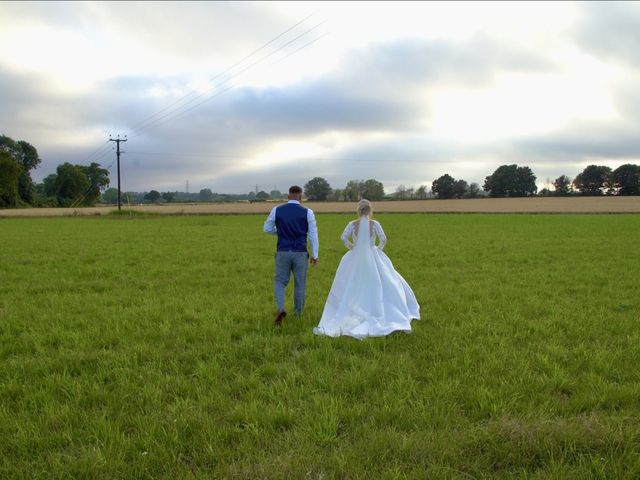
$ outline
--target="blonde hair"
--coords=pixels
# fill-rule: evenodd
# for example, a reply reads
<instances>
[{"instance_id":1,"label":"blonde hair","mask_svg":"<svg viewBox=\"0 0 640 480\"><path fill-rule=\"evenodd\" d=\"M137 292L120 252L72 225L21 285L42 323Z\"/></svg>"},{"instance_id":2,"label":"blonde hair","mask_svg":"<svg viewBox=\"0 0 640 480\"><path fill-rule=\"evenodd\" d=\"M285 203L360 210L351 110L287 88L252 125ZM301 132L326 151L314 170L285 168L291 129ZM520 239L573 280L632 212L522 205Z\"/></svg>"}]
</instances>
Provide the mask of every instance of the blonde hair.
<instances>
[{"instance_id":1,"label":"blonde hair","mask_svg":"<svg viewBox=\"0 0 640 480\"><path fill-rule=\"evenodd\" d=\"M361 217L365 215L371 215L372 211L372 207L370 202L365 199L361 199L363 200L360 200L357 207L357 211L358 217Z\"/></svg>"}]
</instances>

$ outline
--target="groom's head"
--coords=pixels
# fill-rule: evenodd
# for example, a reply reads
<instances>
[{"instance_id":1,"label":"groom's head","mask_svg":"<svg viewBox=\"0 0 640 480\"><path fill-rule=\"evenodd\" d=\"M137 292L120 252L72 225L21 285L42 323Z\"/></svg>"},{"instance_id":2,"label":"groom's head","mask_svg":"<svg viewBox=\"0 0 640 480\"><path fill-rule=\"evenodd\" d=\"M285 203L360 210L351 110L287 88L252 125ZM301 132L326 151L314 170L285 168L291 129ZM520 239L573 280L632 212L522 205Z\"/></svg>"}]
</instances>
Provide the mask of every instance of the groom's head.
<instances>
[{"instance_id":1,"label":"groom's head","mask_svg":"<svg viewBox=\"0 0 640 480\"><path fill-rule=\"evenodd\" d=\"M289 192L288 197L289 200L294 200L301 201L302 199L302 188L298 186L294 185L289 188Z\"/></svg>"}]
</instances>

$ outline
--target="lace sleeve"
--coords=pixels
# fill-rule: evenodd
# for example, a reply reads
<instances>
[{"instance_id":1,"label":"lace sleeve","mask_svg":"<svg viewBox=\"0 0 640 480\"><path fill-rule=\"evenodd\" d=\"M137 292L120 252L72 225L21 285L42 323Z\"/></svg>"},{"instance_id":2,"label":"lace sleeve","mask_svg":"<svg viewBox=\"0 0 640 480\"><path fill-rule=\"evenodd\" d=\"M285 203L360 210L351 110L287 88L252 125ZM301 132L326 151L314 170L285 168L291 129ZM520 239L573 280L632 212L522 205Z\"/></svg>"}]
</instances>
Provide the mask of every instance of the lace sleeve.
<instances>
[{"instance_id":1,"label":"lace sleeve","mask_svg":"<svg viewBox=\"0 0 640 480\"><path fill-rule=\"evenodd\" d=\"M375 221L373 224L375 232L379 240L378 243L378 248L383 249L386 244L387 238L379 222Z\"/></svg>"},{"instance_id":2,"label":"lace sleeve","mask_svg":"<svg viewBox=\"0 0 640 480\"><path fill-rule=\"evenodd\" d=\"M345 246L350 250L354 247L353 242L352 244L349 240L349 236L351 236L353 232L353 222L349 222L345 228L341 236L341 239Z\"/></svg>"}]
</instances>

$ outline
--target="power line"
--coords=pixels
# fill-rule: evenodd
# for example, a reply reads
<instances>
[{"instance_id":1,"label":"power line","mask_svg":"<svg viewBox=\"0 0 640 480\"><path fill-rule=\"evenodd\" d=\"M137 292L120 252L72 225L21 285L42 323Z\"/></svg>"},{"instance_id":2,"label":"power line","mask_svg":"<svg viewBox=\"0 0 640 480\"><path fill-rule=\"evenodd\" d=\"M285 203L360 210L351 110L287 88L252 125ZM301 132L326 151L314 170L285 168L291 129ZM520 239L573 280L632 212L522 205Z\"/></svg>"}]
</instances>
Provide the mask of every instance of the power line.
<instances>
[{"instance_id":1,"label":"power line","mask_svg":"<svg viewBox=\"0 0 640 480\"><path fill-rule=\"evenodd\" d=\"M108 146L109 141L106 141L102 144L95 150L84 158L80 163L88 163L92 161L96 161L104 157L111 150ZM108 149L104 150L106 146Z\"/></svg>"},{"instance_id":2,"label":"power line","mask_svg":"<svg viewBox=\"0 0 640 480\"><path fill-rule=\"evenodd\" d=\"M310 18L313 15L309 15L273 38L263 45L259 47L220 73L210 78L209 81L211 82L226 74L245 61L267 47L274 42L291 31ZM132 131L142 128L145 124L149 123L152 118L172 107L196 93L195 90L181 97L169 105L161 109L147 118L135 124L131 127Z\"/></svg>"},{"instance_id":3,"label":"power line","mask_svg":"<svg viewBox=\"0 0 640 480\"><path fill-rule=\"evenodd\" d=\"M146 119L135 124L131 135L138 135L149 128L156 127L183 115L235 87L233 85L200 102L184 110L180 110L202 97L211 94L217 88L225 84L294 43L326 22L326 20L313 26L277 48L273 51L235 73L225 80L214 86L211 92L201 93L190 100L175 108L171 108L195 94L195 90L182 97L168 106L153 114ZM109 153L109 148L102 150L112 141L116 142L117 146L118 180L118 205L119 211L121 206L120 171L120 143L127 140L126 139L109 139L86 158L86 162L100 160ZM210 82L221 77L235 68L309 19L313 15L309 15L247 55L227 69L211 78ZM314 43L326 35L326 33L303 45L272 64L270 66L274 65ZM230 158L242 158L242 156L226 156ZM149 152L138 152L138 154L153 154ZM106 168L110 171L114 162ZM170 111L158 117L158 115L168 110ZM180 155L193 155L187 154L176 154Z\"/></svg>"},{"instance_id":4,"label":"power line","mask_svg":"<svg viewBox=\"0 0 640 480\"><path fill-rule=\"evenodd\" d=\"M96 154L108 144L108 141L105 141L104 143L99 146L101 147L99 147L90 154L86 157L88 158L90 158L92 157Z\"/></svg>"},{"instance_id":5,"label":"power line","mask_svg":"<svg viewBox=\"0 0 640 480\"><path fill-rule=\"evenodd\" d=\"M325 32L318 37L312 40L293 51L269 65L270 67L275 65L304 49L316 42L322 38L328 35L328 32Z\"/></svg>"},{"instance_id":6,"label":"power line","mask_svg":"<svg viewBox=\"0 0 640 480\"><path fill-rule=\"evenodd\" d=\"M248 158L248 155L213 155L202 153L191 153L169 152L148 152L132 151L128 150L127 153L135 155L142 155L165 156L191 156L196 157L219 158Z\"/></svg>"},{"instance_id":7,"label":"power line","mask_svg":"<svg viewBox=\"0 0 640 480\"><path fill-rule=\"evenodd\" d=\"M81 204L85 199L91 191L99 182L99 178L95 178L83 193L82 195L78 196L76 200L68 207L70 208L75 208L81 205ZM106 169L108 172L111 168L115 162L115 159ZM105 152L102 156L95 160L98 160L104 156L104 155L109 152Z\"/></svg>"},{"instance_id":8,"label":"power line","mask_svg":"<svg viewBox=\"0 0 640 480\"><path fill-rule=\"evenodd\" d=\"M180 110L190 104L203 97L214 93L215 89L222 86L277 53L319 27L327 21L325 20L298 35L276 49L232 75L227 79L217 84L213 87L211 92L207 92L199 94L195 97L182 105L172 110L143 126L130 132L130 136L137 135L150 128L154 128L160 125L179 117L205 103L212 100L217 97L235 87L234 84L197 103L182 111Z\"/></svg>"},{"instance_id":9,"label":"power line","mask_svg":"<svg viewBox=\"0 0 640 480\"><path fill-rule=\"evenodd\" d=\"M216 75L209 80L212 81L227 73L276 41L309 19L313 14L302 19L247 55L222 72ZM101 151L109 144L109 140L107 140L91 153L79 162L82 163L88 163L103 158L109 150L108 146L106 151ZM172 107L186 98L196 93L194 90L192 92L182 97L168 106L153 114L134 125L134 129L141 129L141 127L149 123L151 119L166 110Z\"/></svg>"},{"instance_id":10,"label":"power line","mask_svg":"<svg viewBox=\"0 0 640 480\"><path fill-rule=\"evenodd\" d=\"M166 157L199 157L213 159L252 159L252 155L222 154L194 153L178 152L162 152L134 151L128 150L127 153L131 155L144 155ZM387 158L363 156L356 157L328 156L310 156L291 159L298 161L333 161L356 162L369 162L373 163L386 162L395 162L396 158L391 156ZM423 163L425 160L421 158L414 158L412 159L404 159L403 162L412 163Z\"/></svg>"}]
</instances>

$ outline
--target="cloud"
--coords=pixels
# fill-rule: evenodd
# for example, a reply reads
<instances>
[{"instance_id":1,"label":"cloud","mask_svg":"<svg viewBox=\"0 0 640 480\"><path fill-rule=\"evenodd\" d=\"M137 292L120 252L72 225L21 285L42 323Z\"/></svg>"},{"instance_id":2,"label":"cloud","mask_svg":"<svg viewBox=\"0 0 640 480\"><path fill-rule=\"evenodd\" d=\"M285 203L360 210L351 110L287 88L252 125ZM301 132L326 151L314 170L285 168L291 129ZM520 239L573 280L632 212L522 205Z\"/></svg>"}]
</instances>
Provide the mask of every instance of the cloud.
<instances>
[{"instance_id":1,"label":"cloud","mask_svg":"<svg viewBox=\"0 0 640 480\"><path fill-rule=\"evenodd\" d=\"M612 160L621 160L640 159L640 128L624 125L617 125L606 123L588 122L574 124L561 131L555 132L549 135L526 139L514 142L515 149L522 152L523 156L533 156L538 162L551 163L559 163L569 161L580 163L587 161L597 161L604 162Z\"/></svg>"},{"instance_id":2,"label":"cloud","mask_svg":"<svg viewBox=\"0 0 640 480\"><path fill-rule=\"evenodd\" d=\"M318 78L283 87L257 88L240 88L201 107L188 117L197 121L210 120L211 124L234 129L241 128L244 134L288 135L306 133L316 134L328 130L405 130L418 127L425 116L425 107L421 94L438 83L476 85L488 81L498 71L532 71L553 69L553 64L542 57L491 41L485 37L460 45L443 42L429 42L403 41L373 46L365 50L350 53L337 70Z\"/></svg>"},{"instance_id":3,"label":"cloud","mask_svg":"<svg viewBox=\"0 0 640 480\"><path fill-rule=\"evenodd\" d=\"M486 84L497 73L506 71L517 72L550 71L556 68L553 61L530 49L508 44L487 34L482 34L463 41L439 40L421 40L405 39L379 44L373 44L369 48L353 52L344 60L340 80L353 82L362 85L373 85L376 91L382 90L397 93L405 88L423 88L425 80L470 85Z\"/></svg>"},{"instance_id":4,"label":"cloud","mask_svg":"<svg viewBox=\"0 0 640 480\"><path fill-rule=\"evenodd\" d=\"M580 44L595 55L606 60L618 60L637 66L640 62L640 50L638 46L638 32L640 32L640 5L635 2L584 2L580 3L582 13L581 18L577 25L575 35Z\"/></svg>"},{"instance_id":5,"label":"cloud","mask_svg":"<svg viewBox=\"0 0 640 480\"><path fill-rule=\"evenodd\" d=\"M117 50L122 60L145 52L168 62L177 61L183 65L201 62L207 69L214 70L220 65L235 59L291 26L297 20L259 3L231 2L212 3L208 2L127 2L115 5L98 2L5 2L0 7L0 17L12 28L46 28L61 32L77 32L96 47L105 46ZM160 64L155 69L160 72L167 73ZM138 58L139 63L145 58Z\"/></svg>"},{"instance_id":6,"label":"cloud","mask_svg":"<svg viewBox=\"0 0 640 480\"><path fill-rule=\"evenodd\" d=\"M423 162L433 156L434 145L406 139L408 132L421 132L429 108L420 97L420 92L443 82L476 85L481 82L489 82L492 74L501 69L521 71L552 68L550 63L527 52L521 53L485 38L464 43L401 41L372 46L367 49L351 52L336 71L290 86L264 88L248 87L234 89L173 120L170 115L157 124L129 140L128 181L139 188L151 179L167 185L177 178L194 177L217 179L239 172L246 177L268 174L274 183L282 172L302 163L307 172L311 168L324 168L323 173L339 182L362 176L360 158L367 159L370 178L389 176L389 165L394 163L392 182L406 183L418 161ZM90 92L61 99L41 93L31 105L41 112L42 121L59 127L57 115L47 116L45 112L68 111L64 118L65 129L78 130L92 125L105 134L130 131L143 120L182 96L189 81L188 77L121 76L101 82ZM276 142L294 138L316 140L326 132L340 132L355 137L373 132L382 132L401 137L384 142L363 140L359 145L335 148L331 153L333 160L317 162L305 156L267 170L254 167L255 175L246 168L245 161ZM53 169L61 159L70 156L61 148L52 148L52 160L43 162L43 171ZM39 82L32 82L31 86L13 94L14 99L26 99ZM453 151L439 146L440 163ZM74 152L71 157L83 157L93 146ZM23 78L15 75L8 83L26 85Z\"/></svg>"},{"instance_id":7,"label":"cloud","mask_svg":"<svg viewBox=\"0 0 640 480\"><path fill-rule=\"evenodd\" d=\"M79 88L59 89L48 77L47 72L0 63L0 132L35 144L44 160L34 177L38 180L55 170L56 165L65 161L81 163L111 135L130 133L122 161L126 190L181 189L188 178L194 190L207 187L222 192L246 191L255 183L284 190L290 183L304 183L313 176L324 176L337 188L351 178L377 178L387 185L427 183L446 172L469 181L480 181L502 163L526 163L562 173L587 158L627 158L638 154L637 127L640 123L640 104L636 77L629 72L611 93L621 117L615 121L574 121L554 131L526 135L530 122L514 132L501 130L485 136L479 123L491 109L503 113L501 125L522 122L531 103L551 113L562 108L547 95L567 67L553 53L480 27L472 36L425 38L404 35L361 43L356 49L347 44L336 50L331 70L288 81L286 60L272 67L285 73L272 85L246 83L240 78L228 84L238 86L178 117L169 116L136 134L137 125L168 106L217 73L298 20L284 8L271 9L267 4L215 3L110 4L3 4L0 16L15 15L17 23L80 33L92 47L86 51L97 58L108 48L112 59L122 56L122 67L98 72ZM637 61L640 55L633 49L638 7L622 4L586 4L577 37L583 47L597 55L613 55L627 65ZM464 107L466 99L481 99L447 119L446 126L468 123L477 135L440 136L431 129L443 103L433 102L444 88ZM112 163L115 155L106 145L100 163ZM315 60L307 49L296 55L309 63ZM516 107L500 109L498 103L506 98ZM544 85L541 89L522 88L524 78L527 86ZM582 92L571 99L577 104L582 98ZM499 90L504 82L511 90ZM563 113L574 107L566 104Z\"/></svg>"}]
</instances>

